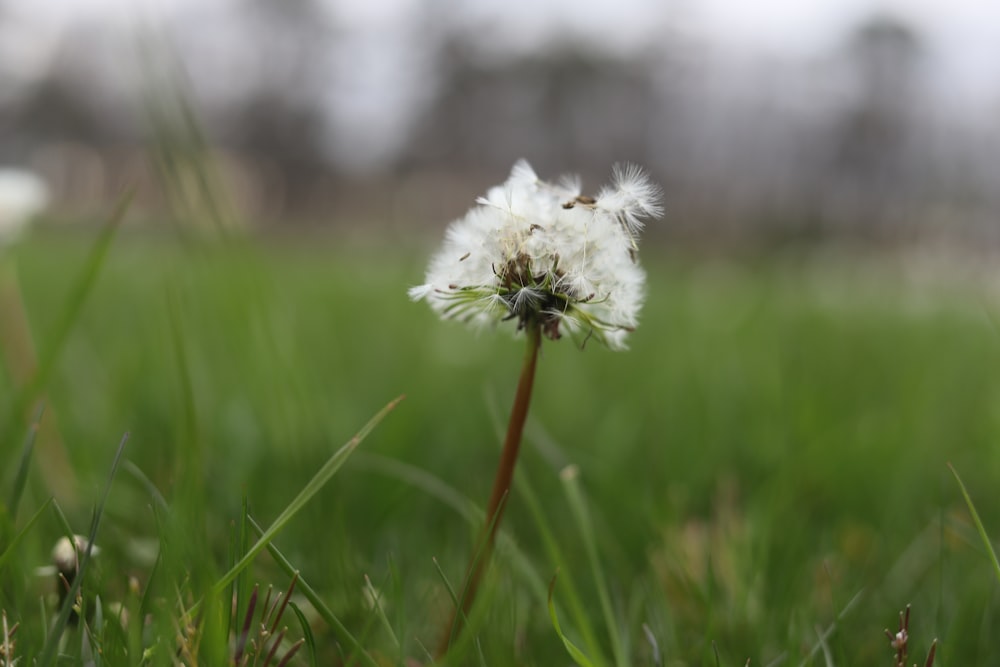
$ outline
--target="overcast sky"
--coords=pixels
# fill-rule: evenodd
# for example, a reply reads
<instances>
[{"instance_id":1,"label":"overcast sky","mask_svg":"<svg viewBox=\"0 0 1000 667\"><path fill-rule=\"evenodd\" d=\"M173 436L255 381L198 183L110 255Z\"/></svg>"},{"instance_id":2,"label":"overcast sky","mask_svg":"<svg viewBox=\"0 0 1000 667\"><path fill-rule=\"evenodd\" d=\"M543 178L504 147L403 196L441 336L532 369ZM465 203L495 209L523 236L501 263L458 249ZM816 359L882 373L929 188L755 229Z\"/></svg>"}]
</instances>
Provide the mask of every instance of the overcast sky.
<instances>
[{"instance_id":1,"label":"overcast sky","mask_svg":"<svg viewBox=\"0 0 1000 667\"><path fill-rule=\"evenodd\" d=\"M408 130L390 111L418 107L422 79L419 42L428 11L446 12L449 25L467 25L481 47L517 52L532 51L566 35L597 50L621 52L658 43L692 45L717 55L716 62L747 63L756 58L808 63L835 55L854 26L877 12L892 15L910 23L920 35L925 56L922 63L932 89L934 106L950 115L1000 118L1000 0L667 0L320 0L340 32L330 58L335 63L324 86L332 118L348 130L339 136L363 138L375 163L382 158L371 135L382 139L386 152ZM126 31L138 25L149 28L183 14L186 21L199 21L198 30L180 30L181 37L197 32L203 50L198 68L215 95L245 83L246 76L231 76L266 61L248 56L247 49L260 49L233 34L246 12L244 0L0 0L8 21L0 21L0 74L17 81L43 72L63 32L83 23L120 26ZM108 75L121 77L123 69L115 60ZM226 44L237 44L236 52L227 51Z\"/></svg>"},{"instance_id":2,"label":"overcast sky","mask_svg":"<svg viewBox=\"0 0 1000 667\"><path fill-rule=\"evenodd\" d=\"M806 58L818 56L835 48L847 30L864 17L882 10L910 21L924 37L929 48L929 64L963 96L995 97L1000 86L1000 2L993 0L737 0L547 0L479 0L475 2L436 0L324 0L341 23L362 29L377 29L413 12L428 2L464 13L479 25L491 25L526 42L544 41L549 34L569 27L612 49L623 48L653 31L671 29L688 37L736 51L758 52L772 56ZM131 24L138 13L146 21L203 5L203 0L37 0L5 3L7 11L30 20L40 31L18 49L26 59L37 58L50 42L48 37L85 19ZM212 0L213 13L217 13L220 5L239 6L239 0Z\"/></svg>"},{"instance_id":3,"label":"overcast sky","mask_svg":"<svg viewBox=\"0 0 1000 667\"><path fill-rule=\"evenodd\" d=\"M804 57L816 56L834 49L853 24L878 11L903 18L912 24L925 40L928 51L927 63L939 79L954 87L956 94L975 102L1000 103L1000 2L989 0L763 0L751 3L738 0L700 0L695 3L698 7L697 28L722 44Z\"/></svg>"}]
</instances>

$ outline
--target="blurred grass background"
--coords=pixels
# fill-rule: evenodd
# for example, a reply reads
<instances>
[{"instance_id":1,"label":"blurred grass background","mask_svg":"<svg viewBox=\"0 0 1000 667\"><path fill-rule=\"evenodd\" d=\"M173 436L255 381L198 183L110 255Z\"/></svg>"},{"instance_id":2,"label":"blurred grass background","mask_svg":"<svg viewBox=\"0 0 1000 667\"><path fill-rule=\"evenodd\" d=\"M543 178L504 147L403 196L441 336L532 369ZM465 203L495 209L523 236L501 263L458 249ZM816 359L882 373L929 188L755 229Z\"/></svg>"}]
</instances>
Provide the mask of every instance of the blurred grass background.
<instances>
[{"instance_id":1,"label":"blurred grass background","mask_svg":"<svg viewBox=\"0 0 1000 667\"><path fill-rule=\"evenodd\" d=\"M207 599L202 636L179 619L250 546L249 514L267 528L337 449L393 397L407 396L274 541L302 577L290 636L309 639L293 664L349 664L350 639L302 596L306 583L372 654L359 664L404 664L437 644L479 527L472 506L485 502L523 351L509 336L438 322L427 307L407 300L446 224L524 156L547 178L578 171L591 192L616 161L637 161L663 189L668 216L645 232L642 261L650 275L648 302L628 353L545 342L523 451L475 643L453 654L452 664L553 666L572 661L546 612L546 584L559 571L553 594L563 629L594 663L644 665L888 665L893 654L883 633L911 603L911 662L919 663L937 636L937 666L992 664L999 630L997 578L947 463L960 473L991 535L1000 531L1000 439L999 190L995 26L983 3L840 4L754 8L735 2L550 4L344 1L168 3L152 14L90 0L68 8L0 0L0 218L0 481L0 613L20 624L14 650L0 638L0 666L12 658L120 664L175 664L191 648L205 665L232 661L237 627L253 582L285 590L290 576L264 554L237 580L235 602ZM39 572L60 535L87 531L122 433L131 434L98 531L99 553L82 589L110 619L120 603L142 622L119 628L90 616L55 648L56 582ZM34 410L21 394L38 354L44 371L33 388L47 406L19 507L17 456ZM132 204L103 261L90 261L99 227L124 188ZM597 577L564 473L573 464L597 538ZM42 214L21 241L7 235L33 212ZM68 472L56 457L61 440L71 461ZM602 587L611 593L611 619L602 609ZM365 576L381 596L381 620Z\"/></svg>"},{"instance_id":2,"label":"blurred grass background","mask_svg":"<svg viewBox=\"0 0 1000 667\"><path fill-rule=\"evenodd\" d=\"M996 293L967 267L929 266L917 255L839 253L829 247L742 256L653 248L642 257L651 279L643 321L625 354L564 343L544 345L525 448L516 479L536 492L563 556L546 551L525 498L516 489L504 527L541 580L572 581L608 647L579 531L572 522L558 472L576 463L596 527L603 569L636 664L654 664L654 651L641 630L646 623L669 664L811 664L882 665L891 659L881 628L895 627L897 611L913 603L913 655L939 637L938 664L989 664L1000 625L995 580L946 463L960 471L988 528L1000 529L1000 513L990 495L1000 479L1000 336L995 325ZM82 503L66 512L85 527L122 431L133 434L125 454L172 504L192 509L191 550L207 560L175 564L208 581L226 569L226 550L244 498L262 524L273 519L323 462L390 398L408 395L327 488L280 534L276 543L352 629L367 627L364 574L378 587L408 656L436 643L447 602L432 557L456 586L477 530L431 492L445 484L479 505L486 500L522 349L505 334L472 333L406 300L405 289L420 281L430 248L421 237L392 242L333 236L271 238L267 242L185 243L125 229L114 245L48 384L49 403L82 484ZM501 551L482 649L489 664L569 664L543 606L508 551ZM112 598L130 576L148 580L160 530L150 509L151 495L133 476L119 476L100 535L101 585ZM41 231L15 248L24 304L41 348L90 245L85 236ZM61 529L48 515L23 549L23 564L42 564ZM253 579L283 587L284 577L262 557ZM415 485L400 478L399 463L421 470L432 480ZM32 512L47 495L35 475L28 491ZM388 654L389 642L375 631L368 643ZM0 374L0 396L13 396L9 378ZM823 645L817 633L836 622ZM332 641L318 660L328 665Z\"/></svg>"}]
</instances>

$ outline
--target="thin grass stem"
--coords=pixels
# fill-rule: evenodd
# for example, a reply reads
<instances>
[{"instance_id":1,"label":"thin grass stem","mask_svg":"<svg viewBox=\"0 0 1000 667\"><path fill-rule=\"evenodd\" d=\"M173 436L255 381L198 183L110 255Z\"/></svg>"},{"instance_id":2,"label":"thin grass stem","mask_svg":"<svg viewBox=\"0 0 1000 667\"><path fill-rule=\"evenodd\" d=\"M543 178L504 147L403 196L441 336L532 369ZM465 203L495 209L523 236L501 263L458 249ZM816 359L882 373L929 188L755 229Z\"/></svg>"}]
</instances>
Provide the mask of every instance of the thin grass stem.
<instances>
[{"instance_id":1,"label":"thin grass stem","mask_svg":"<svg viewBox=\"0 0 1000 667\"><path fill-rule=\"evenodd\" d=\"M560 473L571 511L575 519L582 538L597 590L601 609L607 629L615 662L620 667L628 665L625 647L622 641L620 626L613 609L606 579L601 568L593 527L579 481L579 469L574 465L569 465Z\"/></svg>"},{"instance_id":2,"label":"thin grass stem","mask_svg":"<svg viewBox=\"0 0 1000 667\"><path fill-rule=\"evenodd\" d=\"M986 549L998 581L1000 581L1000 563L984 525L969 494L956 469L948 462L948 466L955 478L959 486L961 492L967 505L980 537Z\"/></svg>"}]
</instances>

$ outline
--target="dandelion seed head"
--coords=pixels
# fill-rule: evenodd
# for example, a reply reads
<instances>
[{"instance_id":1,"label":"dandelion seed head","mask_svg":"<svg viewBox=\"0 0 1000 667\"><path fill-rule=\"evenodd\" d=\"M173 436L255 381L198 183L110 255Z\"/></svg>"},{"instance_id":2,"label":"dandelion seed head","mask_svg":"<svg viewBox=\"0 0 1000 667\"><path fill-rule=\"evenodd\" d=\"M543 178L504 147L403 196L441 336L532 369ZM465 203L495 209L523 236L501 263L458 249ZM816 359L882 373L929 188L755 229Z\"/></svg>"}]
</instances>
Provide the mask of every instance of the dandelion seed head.
<instances>
[{"instance_id":1,"label":"dandelion seed head","mask_svg":"<svg viewBox=\"0 0 1000 667\"><path fill-rule=\"evenodd\" d=\"M563 177L554 183L542 181L526 161L519 160L504 183L489 189L465 216L449 225L442 248L431 259L424 284L409 289L411 299L427 301L440 316L481 325L515 320L518 330L537 325L553 340L567 333L582 341L593 337L615 349L625 348L627 334L635 328L644 297L645 274L637 261L637 235L647 219L660 216L659 190L637 166L614 167L612 184L601 189L597 197L582 196L580 182L576 177Z\"/></svg>"},{"instance_id":2,"label":"dandelion seed head","mask_svg":"<svg viewBox=\"0 0 1000 667\"><path fill-rule=\"evenodd\" d=\"M660 202L661 190L651 183L641 168L636 165L627 163L623 165L614 165L612 184L603 188L597 198L596 206L614 215L630 234L634 235L641 231L646 219L661 217L663 210Z\"/></svg>"}]
</instances>

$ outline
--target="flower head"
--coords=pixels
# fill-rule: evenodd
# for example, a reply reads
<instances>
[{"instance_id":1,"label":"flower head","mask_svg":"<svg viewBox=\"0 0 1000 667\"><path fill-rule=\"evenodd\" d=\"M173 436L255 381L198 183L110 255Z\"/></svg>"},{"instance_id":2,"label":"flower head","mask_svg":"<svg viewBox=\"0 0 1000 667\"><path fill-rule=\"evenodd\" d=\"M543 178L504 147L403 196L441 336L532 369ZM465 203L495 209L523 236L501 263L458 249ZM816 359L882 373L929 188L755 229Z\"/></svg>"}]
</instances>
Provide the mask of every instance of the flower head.
<instances>
[{"instance_id":1,"label":"flower head","mask_svg":"<svg viewBox=\"0 0 1000 667\"><path fill-rule=\"evenodd\" d=\"M645 274L638 264L637 238L645 220L661 215L660 192L639 168L631 165L614 168L612 184L601 189L596 197L582 195L578 179L565 177L553 184L540 180L525 160L516 162L506 183L489 190L465 216L449 225L443 246L431 260L425 283L408 291L413 300L426 300L441 316L481 324L516 319L518 329L536 325L551 339L559 339L564 332L585 337L594 336L615 350L624 348L626 334L635 328L644 295Z\"/></svg>"}]
</instances>

